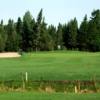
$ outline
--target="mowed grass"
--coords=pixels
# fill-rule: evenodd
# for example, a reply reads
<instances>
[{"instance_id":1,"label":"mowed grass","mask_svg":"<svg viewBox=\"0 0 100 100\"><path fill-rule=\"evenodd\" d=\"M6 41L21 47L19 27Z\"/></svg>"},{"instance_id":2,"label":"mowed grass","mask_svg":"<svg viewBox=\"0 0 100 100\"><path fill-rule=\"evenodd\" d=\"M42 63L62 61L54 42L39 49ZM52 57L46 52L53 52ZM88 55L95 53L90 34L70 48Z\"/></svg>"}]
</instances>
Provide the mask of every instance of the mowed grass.
<instances>
[{"instance_id":1,"label":"mowed grass","mask_svg":"<svg viewBox=\"0 0 100 100\"><path fill-rule=\"evenodd\" d=\"M57 93L47 94L49 93L36 93L28 92L24 93L18 92L20 93L16 92L10 92L8 93L0 93L0 100L100 100L100 94L99 93L97 94L71 94Z\"/></svg>"},{"instance_id":2,"label":"mowed grass","mask_svg":"<svg viewBox=\"0 0 100 100\"><path fill-rule=\"evenodd\" d=\"M19 58L0 58L0 80L21 80L22 78L22 73L24 76L25 72L28 72L28 76L29 80L42 80L40 79L49 80L90 80L94 78L98 80L100 79L100 55L99 51L98 53L78 52L79 51L56 51L52 52L41 52L25 53Z\"/></svg>"}]
</instances>

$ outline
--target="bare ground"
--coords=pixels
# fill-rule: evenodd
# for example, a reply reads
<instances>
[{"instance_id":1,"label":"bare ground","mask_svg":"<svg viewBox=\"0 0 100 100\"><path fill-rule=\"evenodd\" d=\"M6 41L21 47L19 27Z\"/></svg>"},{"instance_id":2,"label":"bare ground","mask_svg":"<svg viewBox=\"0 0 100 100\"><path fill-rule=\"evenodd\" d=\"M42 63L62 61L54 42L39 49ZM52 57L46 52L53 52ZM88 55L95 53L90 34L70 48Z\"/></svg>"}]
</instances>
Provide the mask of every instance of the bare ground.
<instances>
[{"instance_id":1,"label":"bare ground","mask_svg":"<svg viewBox=\"0 0 100 100\"><path fill-rule=\"evenodd\" d=\"M22 55L20 55L16 52L6 52L4 53L0 53L0 58L11 58L16 57L20 57Z\"/></svg>"}]
</instances>

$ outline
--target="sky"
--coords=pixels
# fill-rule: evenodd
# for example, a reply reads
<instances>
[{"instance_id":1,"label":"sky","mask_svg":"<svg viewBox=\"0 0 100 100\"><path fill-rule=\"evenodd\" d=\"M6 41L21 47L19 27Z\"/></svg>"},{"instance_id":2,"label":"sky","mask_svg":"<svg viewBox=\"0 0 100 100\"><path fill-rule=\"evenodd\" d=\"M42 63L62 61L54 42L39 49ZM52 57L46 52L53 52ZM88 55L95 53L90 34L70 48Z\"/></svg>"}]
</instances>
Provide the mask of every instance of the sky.
<instances>
[{"instance_id":1,"label":"sky","mask_svg":"<svg viewBox=\"0 0 100 100\"><path fill-rule=\"evenodd\" d=\"M15 23L16 22L18 17L21 17L22 18L25 13L25 12L29 10L34 18L36 18L37 15L41 8L43 9L43 15L45 18L45 20L49 25L52 24L56 26L57 26L59 22L63 24L66 23L75 17L77 18L79 25L83 19L84 15L87 14L89 19L91 15L91 12L96 9L100 9L100 0L0 0L0 20L3 19L5 24L6 22L7 24L7 22L9 18L14 19Z\"/></svg>"}]
</instances>

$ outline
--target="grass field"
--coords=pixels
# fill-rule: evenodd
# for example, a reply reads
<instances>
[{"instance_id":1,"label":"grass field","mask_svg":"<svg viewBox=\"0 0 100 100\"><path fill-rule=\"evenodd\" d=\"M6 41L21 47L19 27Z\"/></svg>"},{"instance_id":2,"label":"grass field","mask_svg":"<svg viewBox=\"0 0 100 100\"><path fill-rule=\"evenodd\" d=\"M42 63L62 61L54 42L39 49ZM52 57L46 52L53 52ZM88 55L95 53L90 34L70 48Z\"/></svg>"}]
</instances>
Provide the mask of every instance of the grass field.
<instances>
[{"instance_id":1,"label":"grass field","mask_svg":"<svg viewBox=\"0 0 100 100\"><path fill-rule=\"evenodd\" d=\"M100 94L70 94L56 93L51 94L45 93L34 93L30 92L22 93L14 92L16 93L12 92L8 92L10 93L0 93L0 100L100 100Z\"/></svg>"},{"instance_id":2,"label":"grass field","mask_svg":"<svg viewBox=\"0 0 100 100\"><path fill-rule=\"evenodd\" d=\"M0 80L12 80L10 79L17 80L21 80L21 73L29 72L28 73L29 79L32 80L40 80L41 78L45 80L89 80L93 78L97 79L98 81L100 78L100 53L90 53L86 52L70 51L57 51L53 52L40 52L34 53L36 52L30 53L25 53L19 58L8 58L10 59L5 58L1 58L0 61Z\"/></svg>"},{"instance_id":3,"label":"grass field","mask_svg":"<svg viewBox=\"0 0 100 100\"><path fill-rule=\"evenodd\" d=\"M79 52L77 51L56 51L54 52L40 52L34 53L36 52L30 53L25 53L19 58L0 58L0 81L15 80L17 81L18 80L22 81L22 76L24 75L25 77L25 72L28 72L28 76L29 80L42 80L40 79L47 80L92 80L90 79L100 80L100 53ZM22 90L19 92L13 92L6 90L6 92L2 91L2 83L0 83L1 85L0 90L1 88L0 96L0 100L100 100L100 94L99 92L97 93L75 94L74 92L69 92L65 94L63 90L62 94L61 91L62 90L60 86L56 86L56 89L60 87L59 92L56 92L48 93L44 91L40 91L34 92L36 91L25 92L21 92ZM69 90L67 91L70 91L70 86L68 86ZM72 90L75 87L71 87ZM6 87L4 86L3 86L5 90ZM56 85L58 84L53 84Z\"/></svg>"}]
</instances>

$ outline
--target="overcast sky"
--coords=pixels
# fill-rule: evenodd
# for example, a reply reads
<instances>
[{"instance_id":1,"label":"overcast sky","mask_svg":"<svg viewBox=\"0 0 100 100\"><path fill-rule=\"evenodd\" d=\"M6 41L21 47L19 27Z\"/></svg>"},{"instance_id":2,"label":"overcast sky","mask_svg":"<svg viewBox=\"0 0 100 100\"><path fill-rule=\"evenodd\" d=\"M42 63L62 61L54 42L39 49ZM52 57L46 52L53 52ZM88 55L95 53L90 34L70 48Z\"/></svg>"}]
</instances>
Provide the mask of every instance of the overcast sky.
<instances>
[{"instance_id":1,"label":"overcast sky","mask_svg":"<svg viewBox=\"0 0 100 100\"><path fill-rule=\"evenodd\" d=\"M74 18L75 17L77 18L79 23L83 20L84 15L87 14L89 18L90 16L90 15L94 8L95 9L100 9L100 0L0 0L0 20L3 19L6 24L8 22L6 21L10 18L14 19L15 22L19 16L22 17L27 10L29 10L33 16L33 17L37 18L36 17L41 8L43 8L43 14L45 17L45 19L48 24L52 24L57 25L59 22L64 23L69 21L69 20Z\"/></svg>"}]
</instances>

